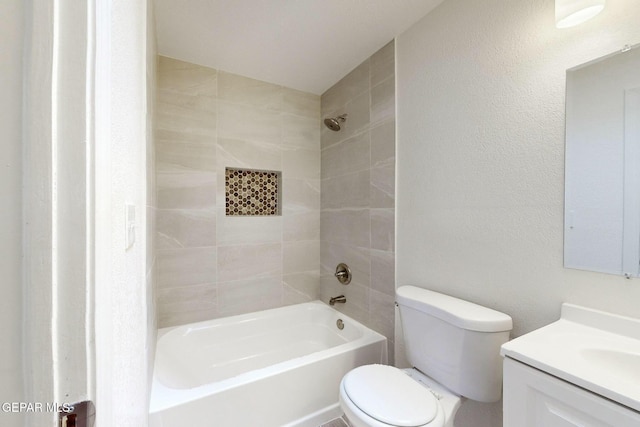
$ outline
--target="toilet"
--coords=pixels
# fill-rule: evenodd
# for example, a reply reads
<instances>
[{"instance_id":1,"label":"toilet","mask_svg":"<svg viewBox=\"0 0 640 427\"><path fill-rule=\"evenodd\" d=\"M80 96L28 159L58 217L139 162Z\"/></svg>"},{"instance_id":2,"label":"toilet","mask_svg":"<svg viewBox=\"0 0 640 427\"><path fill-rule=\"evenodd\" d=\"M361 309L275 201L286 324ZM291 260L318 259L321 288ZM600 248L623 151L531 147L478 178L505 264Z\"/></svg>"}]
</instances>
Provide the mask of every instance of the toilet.
<instances>
[{"instance_id":1,"label":"toilet","mask_svg":"<svg viewBox=\"0 0 640 427\"><path fill-rule=\"evenodd\" d=\"M396 303L399 308L407 359L414 368L402 369L384 365L364 365L349 371L343 378L340 385L339 398L341 407L351 424L356 427L452 427L455 414L465 398L483 402L495 402L500 400L502 387L502 361L499 353L501 345L508 341L513 320L506 314L463 300L414 286L402 286L396 290Z\"/></svg>"}]
</instances>

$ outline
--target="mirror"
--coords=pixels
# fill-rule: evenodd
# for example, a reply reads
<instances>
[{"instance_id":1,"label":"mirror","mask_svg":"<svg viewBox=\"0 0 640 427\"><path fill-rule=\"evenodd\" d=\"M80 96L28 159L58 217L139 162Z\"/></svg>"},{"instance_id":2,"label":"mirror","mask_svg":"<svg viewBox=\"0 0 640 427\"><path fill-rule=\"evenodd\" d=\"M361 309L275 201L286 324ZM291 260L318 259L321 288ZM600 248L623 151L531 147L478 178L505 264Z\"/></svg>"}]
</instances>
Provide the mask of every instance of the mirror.
<instances>
[{"instance_id":1,"label":"mirror","mask_svg":"<svg viewBox=\"0 0 640 427\"><path fill-rule=\"evenodd\" d=\"M566 97L566 140L564 260L565 267L636 277L640 276L640 49L638 45L567 70Z\"/></svg>"}]
</instances>

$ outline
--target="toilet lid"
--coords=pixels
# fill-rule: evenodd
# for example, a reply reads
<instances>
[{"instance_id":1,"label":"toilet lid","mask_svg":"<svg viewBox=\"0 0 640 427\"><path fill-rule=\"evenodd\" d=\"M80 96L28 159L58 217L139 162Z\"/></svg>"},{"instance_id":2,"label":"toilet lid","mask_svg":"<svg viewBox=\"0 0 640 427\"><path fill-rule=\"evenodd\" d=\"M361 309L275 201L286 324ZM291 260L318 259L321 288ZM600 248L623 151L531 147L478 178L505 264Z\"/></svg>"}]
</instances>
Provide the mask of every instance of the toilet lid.
<instances>
[{"instance_id":1,"label":"toilet lid","mask_svg":"<svg viewBox=\"0 0 640 427\"><path fill-rule=\"evenodd\" d=\"M351 401L361 410L369 416L381 422L395 426L408 427L422 426L429 423L435 418L437 411L437 402L435 397L430 391L413 380L398 368L382 365L365 365L350 371L344 378L344 390Z\"/></svg>"}]
</instances>

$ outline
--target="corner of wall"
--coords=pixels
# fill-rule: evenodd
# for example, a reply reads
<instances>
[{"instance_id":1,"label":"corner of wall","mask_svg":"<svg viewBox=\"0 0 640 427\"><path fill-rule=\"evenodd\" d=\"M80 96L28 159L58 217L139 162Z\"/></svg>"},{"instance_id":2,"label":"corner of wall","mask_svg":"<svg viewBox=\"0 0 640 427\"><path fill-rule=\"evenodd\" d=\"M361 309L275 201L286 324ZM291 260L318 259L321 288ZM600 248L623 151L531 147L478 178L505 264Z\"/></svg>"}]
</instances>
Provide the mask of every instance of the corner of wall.
<instances>
[{"instance_id":1,"label":"corner of wall","mask_svg":"<svg viewBox=\"0 0 640 427\"><path fill-rule=\"evenodd\" d=\"M146 35L146 140L146 240L146 286L147 318L147 340L148 384L149 396L151 389L155 357L158 323L157 319L156 288L156 259L155 240L157 204L155 173L155 128L154 123L155 115L157 76L157 65L158 61L154 7L153 1L147 0Z\"/></svg>"},{"instance_id":2,"label":"corner of wall","mask_svg":"<svg viewBox=\"0 0 640 427\"><path fill-rule=\"evenodd\" d=\"M321 256L321 275L320 296L325 301L342 293L347 297L347 303L336 308L387 337L389 361L394 363L395 237L395 117L396 112L395 91L395 42L392 40L324 93L321 98L322 118L335 117L346 113L348 117L337 132L322 126L321 135ZM335 267L342 262L350 266L353 276L352 283L345 287L334 278Z\"/></svg>"}]
</instances>

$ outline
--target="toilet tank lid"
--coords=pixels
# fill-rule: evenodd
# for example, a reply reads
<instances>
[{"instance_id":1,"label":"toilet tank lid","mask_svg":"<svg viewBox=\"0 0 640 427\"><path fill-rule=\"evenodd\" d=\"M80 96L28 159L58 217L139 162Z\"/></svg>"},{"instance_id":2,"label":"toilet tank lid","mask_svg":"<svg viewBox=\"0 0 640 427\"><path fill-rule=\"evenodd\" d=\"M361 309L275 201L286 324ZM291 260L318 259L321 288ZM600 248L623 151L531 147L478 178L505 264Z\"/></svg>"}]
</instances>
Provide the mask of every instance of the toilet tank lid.
<instances>
[{"instance_id":1,"label":"toilet tank lid","mask_svg":"<svg viewBox=\"0 0 640 427\"><path fill-rule=\"evenodd\" d=\"M462 329L483 332L495 332L510 331L513 325L511 317L498 311L447 295L410 285L405 285L396 289L396 302L401 306L406 306L433 316Z\"/></svg>"}]
</instances>

